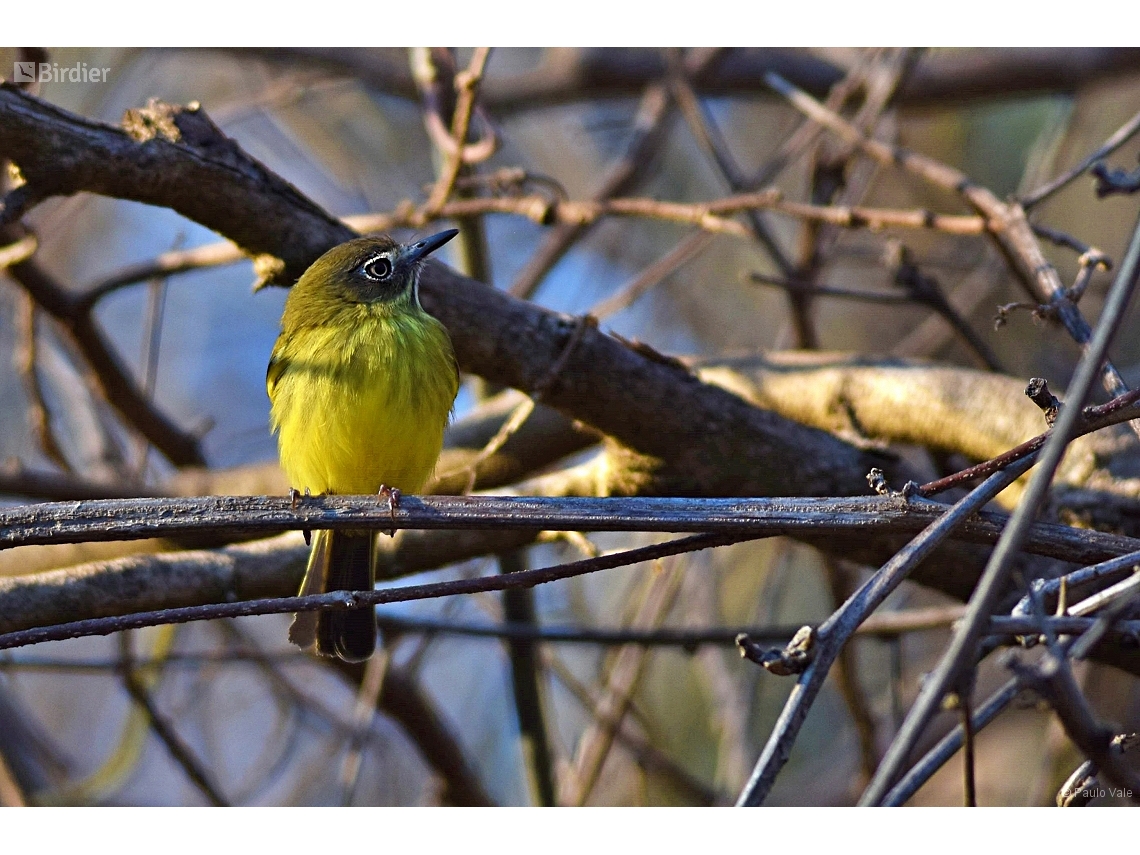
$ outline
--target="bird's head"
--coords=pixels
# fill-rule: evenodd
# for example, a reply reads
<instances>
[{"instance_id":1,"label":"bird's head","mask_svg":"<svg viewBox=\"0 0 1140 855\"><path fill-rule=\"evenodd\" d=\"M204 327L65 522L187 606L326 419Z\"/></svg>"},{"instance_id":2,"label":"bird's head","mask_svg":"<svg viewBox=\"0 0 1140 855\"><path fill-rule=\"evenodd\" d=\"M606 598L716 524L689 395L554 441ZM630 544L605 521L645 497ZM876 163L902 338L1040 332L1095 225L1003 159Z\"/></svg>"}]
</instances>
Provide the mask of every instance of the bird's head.
<instances>
[{"instance_id":1,"label":"bird's head","mask_svg":"<svg viewBox=\"0 0 1140 855\"><path fill-rule=\"evenodd\" d=\"M426 257L457 235L459 230L450 229L428 237L404 244L397 243L387 236L364 237L348 241L329 250L309 267L294 286L294 291L312 298L340 300L351 303L388 304L393 308L419 305L418 284L420 270Z\"/></svg>"}]
</instances>

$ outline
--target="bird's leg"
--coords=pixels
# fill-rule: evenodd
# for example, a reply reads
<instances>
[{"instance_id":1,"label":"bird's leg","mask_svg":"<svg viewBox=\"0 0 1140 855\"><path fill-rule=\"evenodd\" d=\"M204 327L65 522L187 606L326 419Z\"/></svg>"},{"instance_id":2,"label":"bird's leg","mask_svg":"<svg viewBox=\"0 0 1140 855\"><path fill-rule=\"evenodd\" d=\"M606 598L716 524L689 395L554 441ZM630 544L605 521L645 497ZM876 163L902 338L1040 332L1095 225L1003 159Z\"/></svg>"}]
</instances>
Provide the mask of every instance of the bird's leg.
<instances>
[{"instance_id":1,"label":"bird's leg","mask_svg":"<svg viewBox=\"0 0 1140 855\"><path fill-rule=\"evenodd\" d=\"M302 495L296 488L291 487L288 494L290 501L290 505L292 510L296 511L299 507ZM311 545L311 530L306 528L302 530L303 535L306 545ZM306 488L303 495L307 499L311 494L309 488Z\"/></svg>"},{"instance_id":2,"label":"bird's leg","mask_svg":"<svg viewBox=\"0 0 1140 855\"><path fill-rule=\"evenodd\" d=\"M386 498L388 502L391 520L393 525L388 534L393 538L396 532L395 523L395 512L399 504L401 493L399 489L382 484L378 492L378 496Z\"/></svg>"}]
</instances>

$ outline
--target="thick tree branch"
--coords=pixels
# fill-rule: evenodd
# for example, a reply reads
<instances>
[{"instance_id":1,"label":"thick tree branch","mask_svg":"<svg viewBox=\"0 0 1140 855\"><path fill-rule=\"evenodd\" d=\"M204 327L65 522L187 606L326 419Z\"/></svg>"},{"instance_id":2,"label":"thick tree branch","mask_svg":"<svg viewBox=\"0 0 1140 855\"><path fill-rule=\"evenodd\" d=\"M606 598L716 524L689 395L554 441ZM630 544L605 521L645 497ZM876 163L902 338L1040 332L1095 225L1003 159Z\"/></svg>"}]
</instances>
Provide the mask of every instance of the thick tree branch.
<instances>
[{"instance_id":1,"label":"thick tree branch","mask_svg":"<svg viewBox=\"0 0 1140 855\"><path fill-rule=\"evenodd\" d=\"M460 276L437 263L426 267L422 288L424 306L448 326L462 368L497 383L531 392L546 383L545 402L658 460L646 462L637 490L689 494L847 494L863 492L862 475L880 460L822 433L794 424L696 380L674 364L649 356L591 327L585 330L566 360L562 355L578 324ZM161 104L127 116L133 134L71 115L5 84L0 86L0 147L23 169L28 182L54 194L88 191L167 206L229 237L253 255L279 257L281 264L261 264L266 281L290 282L322 252L354 234L248 156L216 128L200 110L180 110ZM612 492L631 492L633 484L608 485ZM557 377L550 383L551 368L562 364Z\"/></svg>"},{"instance_id":2,"label":"thick tree branch","mask_svg":"<svg viewBox=\"0 0 1140 855\"><path fill-rule=\"evenodd\" d=\"M86 191L170 208L225 235L253 256L269 255L284 262L262 270L266 278L290 285L322 251L354 236L352 231L248 155L233 141L224 136L196 105L184 108L158 103L126 113L123 129L84 119L29 95L6 83L0 83L0 149L18 165L27 183L40 198Z\"/></svg>"}]
</instances>

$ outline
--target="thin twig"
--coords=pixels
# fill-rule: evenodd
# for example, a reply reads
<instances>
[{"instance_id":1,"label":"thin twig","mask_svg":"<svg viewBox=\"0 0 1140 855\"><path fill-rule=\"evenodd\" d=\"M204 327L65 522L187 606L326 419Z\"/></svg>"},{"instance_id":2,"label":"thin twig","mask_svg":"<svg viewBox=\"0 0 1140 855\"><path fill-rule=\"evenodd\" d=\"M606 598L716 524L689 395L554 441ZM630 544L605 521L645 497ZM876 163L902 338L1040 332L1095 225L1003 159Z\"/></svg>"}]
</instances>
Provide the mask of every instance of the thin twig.
<instances>
[{"instance_id":1,"label":"thin twig","mask_svg":"<svg viewBox=\"0 0 1140 855\"><path fill-rule=\"evenodd\" d=\"M467 69L455 76L457 96L450 135L455 144L455 151L447 159L438 181L424 206L425 219L434 219L452 192L464 162L463 153L480 83L491 50L488 46L475 49Z\"/></svg>"},{"instance_id":2,"label":"thin twig","mask_svg":"<svg viewBox=\"0 0 1140 855\"><path fill-rule=\"evenodd\" d=\"M1093 165L1121 147L1140 130L1140 112L1138 112L1107 139L1104 144L1073 167L1035 190L1020 197L1019 201L1022 207L1027 211L1044 201L1079 177Z\"/></svg>"},{"instance_id":3,"label":"thin twig","mask_svg":"<svg viewBox=\"0 0 1140 855\"><path fill-rule=\"evenodd\" d=\"M903 289L917 303L933 310L947 322L977 356L985 367L992 371L1001 372L1000 362L992 349L948 300L934 277L921 272L910 250L897 241L891 241L888 254L894 269L894 284Z\"/></svg>"},{"instance_id":4,"label":"thin twig","mask_svg":"<svg viewBox=\"0 0 1140 855\"><path fill-rule=\"evenodd\" d=\"M648 772L658 773L697 803L710 806L721 801L719 795L683 767L638 730L627 716L621 720L615 738L633 757L638 766ZM594 709L600 700L600 694L584 684L556 657L548 653L542 658L552 675L586 711Z\"/></svg>"},{"instance_id":5,"label":"thin twig","mask_svg":"<svg viewBox=\"0 0 1140 855\"><path fill-rule=\"evenodd\" d=\"M959 724L923 756L900 780L884 798L882 804L886 806L902 806L963 746L965 738L963 726ZM974 734L980 731L996 718L1018 694L1019 688L1016 679L1009 681L990 697L972 716Z\"/></svg>"},{"instance_id":6,"label":"thin twig","mask_svg":"<svg viewBox=\"0 0 1140 855\"><path fill-rule=\"evenodd\" d=\"M1091 614L1114 601L1118 601L1123 597L1130 599L1134 598L1140 585L1140 575L1134 572L1132 576L1106 588L1067 608L1064 613L1076 616L1083 616Z\"/></svg>"},{"instance_id":7,"label":"thin twig","mask_svg":"<svg viewBox=\"0 0 1140 855\"><path fill-rule=\"evenodd\" d=\"M866 302L870 304L897 305L914 304L915 298L911 295L895 292L871 291L820 284L815 284L796 279L787 279L752 271L749 275L750 280L759 284L769 285L791 291L802 292L813 297L831 297Z\"/></svg>"},{"instance_id":8,"label":"thin twig","mask_svg":"<svg viewBox=\"0 0 1140 855\"><path fill-rule=\"evenodd\" d=\"M879 755L876 740L876 724L869 700L861 683L857 646L852 643L844 646L836 663L835 677L842 697L858 737L862 782L869 781L879 760ZM832 608L839 608L857 589L858 575L854 569L828 557L825 561L824 567L832 599Z\"/></svg>"},{"instance_id":9,"label":"thin twig","mask_svg":"<svg viewBox=\"0 0 1140 855\"><path fill-rule=\"evenodd\" d=\"M1112 265L1111 260L1097 248L1085 243L1074 236L1061 230L1035 222L1030 225L1034 234L1045 239L1058 246L1072 250L1080 256L1087 254L1094 254L1105 265L1105 269L1111 269Z\"/></svg>"},{"instance_id":10,"label":"thin twig","mask_svg":"<svg viewBox=\"0 0 1140 855\"><path fill-rule=\"evenodd\" d=\"M366 663L353 714L353 725L348 748L340 768L341 806L351 805L356 790L363 758L363 749L371 731L391 654L387 648L383 648Z\"/></svg>"},{"instance_id":11,"label":"thin twig","mask_svg":"<svg viewBox=\"0 0 1140 855\"><path fill-rule=\"evenodd\" d=\"M512 574L360 592L340 591L302 597L271 598L244 602L212 604L143 612L127 615L75 621L53 626L0 634L0 650L54 640L108 634L128 629L219 618L318 610L326 608L358 608L380 604L528 587L676 554L725 545L747 539L747 535L701 534L592 559Z\"/></svg>"},{"instance_id":12,"label":"thin twig","mask_svg":"<svg viewBox=\"0 0 1140 855\"><path fill-rule=\"evenodd\" d=\"M1075 303L1079 302L1092 279L1095 270L1111 270L1111 260L1097 249L1090 249L1081 254L1078 260L1079 268L1078 273L1073 285L1068 291L1068 298Z\"/></svg>"},{"instance_id":13,"label":"thin twig","mask_svg":"<svg viewBox=\"0 0 1140 855\"><path fill-rule=\"evenodd\" d=\"M1137 582L1140 576L1134 574L1131 578L1106 589L1108 604L1099 611L1092 625L1082 632L1067 649L1067 655L1076 662L1086 658L1103 637L1117 624L1119 619L1129 611L1137 595ZM1095 608L1100 608L1104 601L1099 593L1072 608L1083 608L1090 602ZM1046 641L1050 642L1050 637L1046 633Z\"/></svg>"},{"instance_id":14,"label":"thin twig","mask_svg":"<svg viewBox=\"0 0 1140 855\"><path fill-rule=\"evenodd\" d=\"M153 279L246 261L248 257L235 245L227 240L192 248L165 252L147 261L128 266L84 289L79 299L79 309L86 311L105 296L125 287Z\"/></svg>"},{"instance_id":15,"label":"thin twig","mask_svg":"<svg viewBox=\"0 0 1140 855\"><path fill-rule=\"evenodd\" d=\"M24 309L20 313L17 327L19 344L15 349L18 363L17 369L22 377L28 401L28 415L32 432L38 439L42 452L66 473L74 473L52 426L50 414L46 406L37 368L37 349L38 338L36 324L38 312L37 305L30 295L24 295Z\"/></svg>"},{"instance_id":16,"label":"thin twig","mask_svg":"<svg viewBox=\"0 0 1140 855\"><path fill-rule=\"evenodd\" d=\"M357 226L369 231L384 231L404 227L419 227L434 219L458 218L484 214L508 214L525 217L540 224L592 225L607 217L643 218L695 226L711 233L753 239L749 226L729 218L735 215L760 210L770 210L798 220L816 221L848 229L880 230L890 228L937 231L945 234L969 236L984 234L987 227L985 219L976 215L939 214L925 209L888 209L857 206L833 206L787 201L779 189L770 188L696 203L673 202L644 197L619 197L599 201L554 199L540 195L514 196L491 196L449 200L430 216L410 204L401 204L391 211L354 217Z\"/></svg>"},{"instance_id":17,"label":"thin twig","mask_svg":"<svg viewBox=\"0 0 1140 855\"><path fill-rule=\"evenodd\" d=\"M633 694L642 676L647 659L647 649L639 646L623 646L617 650L604 692L593 710L593 721L582 736L574 763L560 798L563 804L581 806L586 803L598 779L615 737L629 709ZM685 567L679 562L667 568L658 567L656 573L648 579L643 598L632 622L632 628L653 628L660 624L670 609L679 590Z\"/></svg>"},{"instance_id":18,"label":"thin twig","mask_svg":"<svg viewBox=\"0 0 1140 855\"><path fill-rule=\"evenodd\" d=\"M803 122L782 143L776 153L760 166L749 182L749 189L767 185L811 147L825 130L824 126L810 117L805 117ZM824 105L837 113L863 88L867 71L875 56L870 52L862 52L846 75L840 76L827 90Z\"/></svg>"},{"instance_id":19,"label":"thin twig","mask_svg":"<svg viewBox=\"0 0 1140 855\"><path fill-rule=\"evenodd\" d=\"M124 676L124 683L133 700L145 711L150 727L162 742L171 756L185 772L187 776L214 806L228 806L227 802L210 775L191 750L182 740L174 728L157 708L150 694L139 680L135 669L128 668Z\"/></svg>"},{"instance_id":20,"label":"thin twig","mask_svg":"<svg viewBox=\"0 0 1140 855\"><path fill-rule=\"evenodd\" d=\"M698 231L684 239L658 260L641 271L638 275L618 289L615 293L596 304L590 309L589 314L600 321L627 308L647 292L677 270L699 255L712 241L713 235L704 231Z\"/></svg>"},{"instance_id":21,"label":"thin twig","mask_svg":"<svg viewBox=\"0 0 1140 855\"><path fill-rule=\"evenodd\" d=\"M917 492L928 497L990 475L1015 461L1038 453L1052 435L1055 428L1028 440L991 459L919 486ZM1126 421L1132 421L1140 417L1140 389L1123 394L1102 405L1085 408L1082 413L1083 421L1076 429L1074 438Z\"/></svg>"},{"instance_id":22,"label":"thin twig","mask_svg":"<svg viewBox=\"0 0 1140 855\"><path fill-rule=\"evenodd\" d=\"M704 108L692 87L682 62L675 52L669 52L670 66L669 84L674 98L694 137L713 161L731 192L738 193L746 189L747 181L732 156L727 143L712 117ZM757 211L748 211L747 216L748 225L755 239L781 273L788 276L795 268Z\"/></svg>"},{"instance_id":23,"label":"thin twig","mask_svg":"<svg viewBox=\"0 0 1140 855\"><path fill-rule=\"evenodd\" d=\"M122 415L125 422L146 436L152 444L177 465L201 464L205 463L197 438L182 430L150 404L89 312L59 283L34 261L26 261L9 268L9 274L44 311L58 321L72 338L98 381L103 396Z\"/></svg>"},{"instance_id":24,"label":"thin twig","mask_svg":"<svg viewBox=\"0 0 1140 855\"><path fill-rule=\"evenodd\" d=\"M140 363L143 367L142 394L153 405L159 362L161 340L167 290L166 278L156 277L148 282L148 299L146 315L142 330L142 346L140 356ZM150 446L148 439L140 434L138 444L138 458L134 468L134 480L144 482Z\"/></svg>"},{"instance_id":25,"label":"thin twig","mask_svg":"<svg viewBox=\"0 0 1140 855\"><path fill-rule=\"evenodd\" d=\"M666 139L673 103L667 84L654 81L645 87L635 114L632 133L622 157L609 168L599 187L590 198L598 203L628 191L643 178L654 161L654 154ZM507 290L511 295L523 299L530 298L545 276L573 245L587 233L593 223L567 223L554 229L531 257ZM692 52L686 59L686 73L700 75L713 65L722 54L721 49L703 49Z\"/></svg>"},{"instance_id":26,"label":"thin twig","mask_svg":"<svg viewBox=\"0 0 1140 855\"><path fill-rule=\"evenodd\" d=\"M211 625L239 646L236 650L230 645L221 653L170 653L162 661L163 667L178 667L195 668L233 664L254 664L264 676L272 690L304 715L309 715L318 718L344 739L352 739L358 732L354 722L338 710L326 706L323 700L312 696L293 680L281 665L312 666L314 657L296 648L279 652L268 652L262 649L257 641L235 621L219 621ZM76 663L84 670L97 670L101 663L94 661ZM53 664L51 660L33 660L33 667L49 666ZM135 664L140 669L150 666L154 662L138 659ZM371 741L374 736L370 731L363 735Z\"/></svg>"},{"instance_id":27,"label":"thin twig","mask_svg":"<svg viewBox=\"0 0 1140 855\"><path fill-rule=\"evenodd\" d=\"M922 294L911 291L906 293L860 290L770 276L759 272L749 273L751 281L782 288L791 292L801 293L814 297L827 297L860 301L871 304L900 305L916 304L931 308L948 323L952 330L958 334L978 357L985 366L995 371L999 369L998 362L992 350L977 334L961 315L939 291L929 294Z\"/></svg>"},{"instance_id":28,"label":"thin twig","mask_svg":"<svg viewBox=\"0 0 1140 855\"><path fill-rule=\"evenodd\" d=\"M970 690L960 692L958 697L962 731L963 731L963 765L964 787L964 803L966 807L977 807L976 783L975 776L975 725L973 717L972 700L972 684Z\"/></svg>"},{"instance_id":29,"label":"thin twig","mask_svg":"<svg viewBox=\"0 0 1140 855\"><path fill-rule=\"evenodd\" d=\"M433 145L443 158L441 173L446 167L445 161L453 157L460 157L463 166L472 166L488 159L497 150L499 139L495 128L477 100L470 109L471 118L478 118L484 134L475 142L457 141L453 131L458 90L465 81L459 75L455 66L453 50L445 48L410 48L412 72L423 101L425 128ZM465 179L462 168L456 184Z\"/></svg>"},{"instance_id":30,"label":"thin twig","mask_svg":"<svg viewBox=\"0 0 1140 855\"><path fill-rule=\"evenodd\" d=\"M510 662L513 694L524 758L534 792L534 803L543 806L554 806L556 802L556 788L551 748L543 701L543 685L545 674L540 649L533 639L505 638ZM505 620L537 634L540 630L533 591L528 589L510 589L503 592L503 612ZM522 572L527 569L527 557L522 549L498 556L499 572L503 574Z\"/></svg>"},{"instance_id":31,"label":"thin twig","mask_svg":"<svg viewBox=\"0 0 1140 855\"><path fill-rule=\"evenodd\" d=\"M659 628L652 630L536 626L511 622L489 625L471 624L442 619L405 617L380 614L377 621L380 628L403 634L423 633L575 644L664 646L681 648L689 652L703 645L736 646L738 636L747 635L752 641L774 644L784 644L802 629L798 626L727 627L697 628ZM910 633L950 627L965 614L965 606L952 606L872 615L857 628L853 634L890 640ZM990 619L986 631L990 636L1011 638L1049 628L1056 633L1082 633L1095 625L1091 618L1055 617L1043 621L1026 616L1005 617L996 616ZM1140 620L1117 621L1114 628L1123 636L1135 635L1140 629ZM176 657L172 661L196 662L193 657ZM813 633L818 634L820 627L812 626Z\"/></svg>"},{"instance_id":32,"label":"thin twig","mask_svg":"<svg viewBox=\"0 0 1140 855\"><path fill-rule=\"evenodd\" d=\"M695 628L663 627L651 630L623 628L586 628L506 622L491 624L468 623L429 617L403 617L380 613L377 618L379 629L405 635L454 635L481 638L512 639L553 644L578 644L608 646L635 644L650 647L676 647L688 653L704 646L735 647L740 634L764 644L783 645L802 627L787 625ZM894 641L907 634L949 627L964 615L965 605L873 615L857 628L855 635ZM162 659L138 659L137 666L141 669L159 665L190 668L231 664L303 664L313 661L297 650L275 653L234 651L222 653L173 653ZM1079 635L1096 625L1093 618L1052 617L1042 621L1034 617L991 617L986 631L988 636L1014 639L1049 628L1054 634ZM107 659L82 660L27 656L0 660L0 671L101 672L122 668L118 661ZM1140 637L1140 620L1115 621L1113 629L1123 637ZM316 710L346 736L351 734L351 724L332 717L332 711Z\"/></svg>"},{"instance_id":33,"label":"thin twig","mask_svg":"<svg viewBox=\"0 0 1140 855\"><path fill-rule=\"evenodd\" d=\"M858 203L864 195L876 169L875 164L855 159L857 149L850 145L835 147L820 142L814 145L810 169L810 202L819 205L848 205ZM853 77L862 81L863 99L852 120L854 127L866 134L872 134L896 88L912 67L918 51L887 49L866 50L866 62L858 64L841 85L841 91L855 92ZM807 220L800 227L796 264L796 276L808 282L816 282L838 238L841 230L822 222ZM812 318L812 303L808 297L791 296L792 319L799 347L815 347L818 338ZM841 104L844 99L841 93L835 100Z\"/></svg>"},{"instance_id":34,"label":"thin twig","mask_svg":"<svg viewBox=\"0 0 1140 855\"><path fill-rule=\"evenodd\" d=\"M503 423L495 434L472 460L461 470L449 472L439 476L440 480L466 473L467 481L464 493L469 493L474 489L479 466L502 449L508 440L519 431L530 417L547 392L558 379L586 330L598 326L592 315L585 315L578 319L560 354L543 377L535 384L530 395L522 400Z\"/></svg>"},{"instance_id":35,"label":"thin twig","mask_svg":"<svg viewBox=\"0 0 1140 855\"><path fill-rule=\"evenodd\" d=\"M1070 590L1077 586L1083 586L1107 577L1111 577L1128 570L1135 572L1140 565L1140 553L1125 555L1068 573L1058 578L1034 580L1030 586L1030 593L1021 599L1011 612L1013 616L1027 615L1032 613L1031 597L1044 598L1057 595L1059 591Z\"/></svg>"}]
</instances>

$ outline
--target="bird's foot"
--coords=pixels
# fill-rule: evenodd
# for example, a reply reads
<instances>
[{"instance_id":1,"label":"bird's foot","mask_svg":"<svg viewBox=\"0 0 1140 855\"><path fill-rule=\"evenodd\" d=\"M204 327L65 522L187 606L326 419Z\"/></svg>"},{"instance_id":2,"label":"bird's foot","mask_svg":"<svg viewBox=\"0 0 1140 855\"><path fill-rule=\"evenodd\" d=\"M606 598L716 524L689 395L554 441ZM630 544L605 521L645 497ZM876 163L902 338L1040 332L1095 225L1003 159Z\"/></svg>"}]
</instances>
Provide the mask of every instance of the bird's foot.
<instances>
[{"instance_id":1,"label":"bird's foot","mask_svg":"<svg viewBox=\"0 0 1140 855\"><path fill-rule=\"evenodd\" d=\"M378 496L387 499L391 520L393 525L389 532L390 536L394 537L396 532L395 523L395 512L399 505L399 501L401 497L401 493L399 489L390 487L382 484L378 492Z\"/></svg>"},{"instance_id":2,"label":"bird's foot","mask_svg":"<svg viewBox=\"0 0 1140 855\"><path fill-rule=\"evenodd\" d=\"M291 510L296 511L300 504L302 497L302 493L295 488L291 487L288 494ZM311 545L311 530L303 528L302 532L306 545ZM309 488L304 489L303 497L307 498L311 496Z\"/></svg>"}]
</instances>

